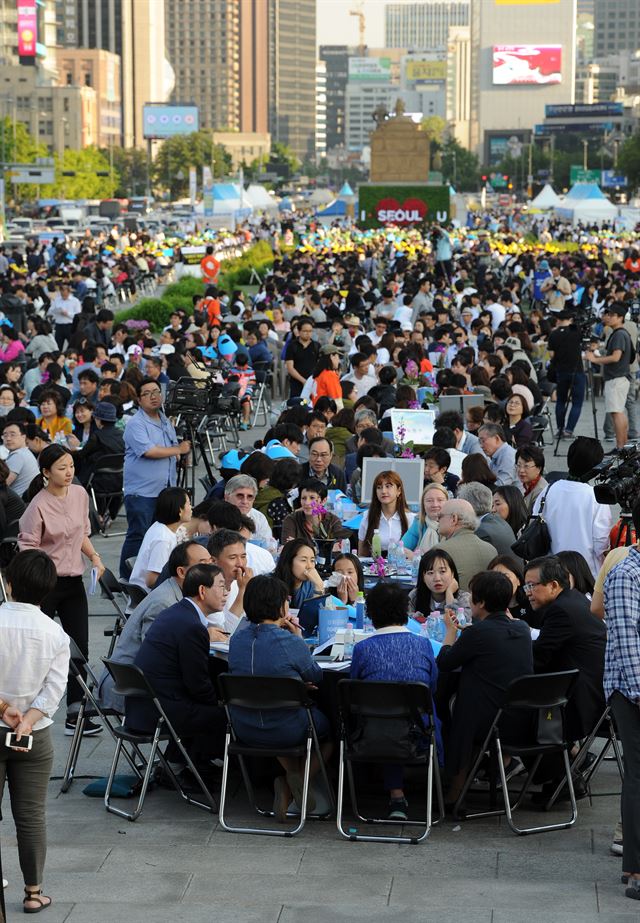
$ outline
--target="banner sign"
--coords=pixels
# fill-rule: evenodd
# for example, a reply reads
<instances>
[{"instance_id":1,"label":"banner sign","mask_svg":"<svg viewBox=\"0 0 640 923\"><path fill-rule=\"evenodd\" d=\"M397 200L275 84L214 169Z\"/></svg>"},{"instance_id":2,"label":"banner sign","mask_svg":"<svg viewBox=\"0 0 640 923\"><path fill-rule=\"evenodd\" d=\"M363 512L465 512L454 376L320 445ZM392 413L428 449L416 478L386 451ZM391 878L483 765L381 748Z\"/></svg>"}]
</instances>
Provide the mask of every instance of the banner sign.
<instances>
[{"instance_id":1,"label":"banner sign","mask_svg":"<svg viewBox=\"0 0 640 923\"><path fill-rule=\"evenodd\" d=\"M362 184L358 188L359 202L359 226L364 228L381 227L388 225L408 226L434 222L446 223L449 219L450 211L450 194L448 186L432 186L424 184L407 184L374 185Z\"/></svg>"},{"instance_id":2,"label":"banner sign","mask_svg":"<svg viewBox=\"0 0 640 923\"><path fill-rule=\"evenodd\" d=\"M20 57L36 57L37 30L37 13L36 0L19 0L17 10L18 53Z\"/></svg>"},{"instance_id":3,"label":"banner sign","mask_svg":"<svg viewBox=\"0 0 640 923\"><path fill-rule=\"evenodd\" d=\"M511 85L548 85L561 83L562 45L494 45L493 50L493 84L502 86Z\"/></svg>"}]
</instances>

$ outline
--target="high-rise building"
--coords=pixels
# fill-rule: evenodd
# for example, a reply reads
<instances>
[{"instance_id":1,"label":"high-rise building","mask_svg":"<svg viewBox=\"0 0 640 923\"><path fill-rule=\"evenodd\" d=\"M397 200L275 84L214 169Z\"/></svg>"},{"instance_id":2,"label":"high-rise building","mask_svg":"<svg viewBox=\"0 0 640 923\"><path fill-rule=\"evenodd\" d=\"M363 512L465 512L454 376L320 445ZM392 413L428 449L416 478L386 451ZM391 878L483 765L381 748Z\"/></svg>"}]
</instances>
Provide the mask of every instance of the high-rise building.
<instances>
[{"instance_id":1,"label":"high-rise building","mask_svg":"<svg viewBox=\"0 0 640 923\"><path fill-rule=\"evenodd\" d=\"M269 0L269 126L273 141L289 145L299 158L313 157L315 144L316 74L316 0Z\"/></svg>"},{"instance_id":2,"label":"high-rise building","mask_svg":"<svg viewBox=\"0 0 640 923\"><path fill-rule=\"evenodd\" d=\"M471 4L471 111L470 144L485 165L493 165L503 158L509 145L528 142L531 130L544 119L546 105L574 103L575 94L575 46L576 0L526 0L500 0L500 3L488 2Z\"/></svg>"},{"instance_id":3,"label":"high-rise building","mask_svg":"<svg viewBox=\"0 0 640 923\"><path fill-rule=\"evenodd\" d=\"M102 49L121 56L120 94L122 101L122 142L125 147L143 145L142 107L147 102L165 102L168 96L168 85L165 57L165 33L164 0L74 0L57 0L58 44L64 47Z\"/></svg>"},{"instance_id":4,"label":"high-rise building","mask_svg":"<svg viewBox=\"0 0 640 923\"><path fill-rule=\"evenodd\" d=\"M269 84L268 80L269 64L269 14L267 0L240 0L240 69L239 73L240 91L239 130L243 132L263 134L267 132L269 127Z\"/></svg>"},{"instance_id":5,"label":"high-rise building","mask_svg":"<svg viewBox=\"0 0 640 923\"><path fill-rule=\"evenodd\" d=\"M595 21L594 56L598 58L621 52L629 51L634 52L640 48L640 3L636 0L595 0Z\"/></svg>"},{"instance_id":6,"label":"high-rise building","mask_svg":"<svg viewBox=\"0 0 640 923\"><path fill-rule=\"evenodd\" d=\"M345 121L346 89L348 77L348 61L351 53L356 53L345 45L322 45L319 50L320 60L325 63L326 77L326 146L328 150L345 145Z\"/></svg>"},{"instance_id":7,"label":"high-rise building","mask_svg":"<svg viewBox=\"0 0 640 923\"><path fill-rule=\"evenodd\" d=\"M175 84L170 100L179 103L194 103L199 106L201 128L237 131L240 127L240 2L236 0L165 0L166 44L168 57L175 73Z\"/></svg>"},{"instance_id":8,"label":"high-rise building","mask_svg":"<svg viewBox=\"0 0 640 923\"><path fill-rule=\"evenodd\" d=\"M449 39L447 49L446 118L451 136L464 148L469 149L470 145L471 85L471 52L470 31L469 27L451 27L449 31Z\"/></svg>"},{"instance_id":9,"label":"high-rise building","mask_svg":"<svg viewBox=\"0 0 640 923\"><path fill-rule=\"evenodd\" d=\"M108 148L119 145L122 133L122 108L120 92L120 56L102 49L74 48L59 48L57 53L58 75L58 85L64 86L92 87L95 91L95 109L96 121L94 133L98 147Z\"/></svg>"},{"instance_id":10,"label":"high-rise building","mask_svg":"<svg viewBox=\"0 0 640 923\"><path fill-rule=\"evenodd\" d=\"M447 46L449 30L450 26L468 26L470 19L470 0L423 0L423 2L407 3L388 3L385 8L385 48L405 48L411 50L430 50ZM478 4L486 0L475 0Z\"/></svg>"}]
</instances>

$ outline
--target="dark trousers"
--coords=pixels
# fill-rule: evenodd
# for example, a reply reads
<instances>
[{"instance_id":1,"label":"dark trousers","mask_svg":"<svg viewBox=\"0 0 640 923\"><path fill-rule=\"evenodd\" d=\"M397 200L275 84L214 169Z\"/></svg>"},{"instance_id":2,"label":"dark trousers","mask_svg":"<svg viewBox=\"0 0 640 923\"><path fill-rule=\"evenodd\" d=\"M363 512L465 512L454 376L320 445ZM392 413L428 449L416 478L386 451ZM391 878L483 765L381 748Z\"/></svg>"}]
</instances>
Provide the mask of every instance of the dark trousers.
<instances>
[{"instance_id":1,"label":"dark trousers","mask_svg":"<svg viewBox=\"0 0 640 923\"><path fill-rule=\"evenodd\" d=\"M4 792L5 779L8 783L11 808L16 828L20 867L26 885L41 885L46 854L46 804L47 790L53 762L53 749L50 728L34 732L32 749L24 753L6 747L4 743L4 731L0 739L0 801Z\"/></svg>"},{"instance_id":2,"label":"dark trousers","mask_svg":"<svg viewBox=\"0 0 640 923\"><path fill-rule=\"evenodd\" d=\"M88 603L83 581L81 576L59 576L54 591L46 597L41 606L42 611L52 618L58 617L64 630L75 642L85 657L88 658ZM82 690L77 680L70 673L67 688L67 714L78 710L71 707L81 701L83 695Z\"/></svg>"},{"instance_id":3,"label":"dark trousers","mask_svg":"<svg viewBox=\"0 0 640 923\"><path fill-rule=\"evenodd\" d=\"M582 372L570 372L557 370L557 384L556 393L557 397L556 410L556 420L558 429L564 429L573 433L577 425L584 400L586 388L586 375ZM571 404L568 420L565 420L566 411L569 395Z\"/></svg>"},{"instance_id":4,"label":"dark trousers","mask_svg":"<svg viewBox=\"0 0 640 923\"><path fill-rule=\"evenodd\" d=\"M125 563L128 558L137 556L145 534L153 523L154 519L156 501L156 497L147 497L129 494L124 496L124 501L127 517L127 533L121 549L120 564L120 576L125 578Z\"/></svg>"},{"instance_id":5,"label":"dark trousers","mask_svg":"<svg viewBox=\"0 0 640 923\"><path fill-rule=\"evenodd\" d=\"M59 350L62 351L66 340L70 343L73 327L72 323L66 324L62 324L56 323L54 336Z\"/></svg>"},{"instance_id":6,"label":"dark trousers","mask_svg":"<svg viewBox=\"0 0 640 923\"><path fill-rule=\"evenodd\" d=\"M618 691L614 691L610 699L610 703L616 724L617 732L623 746L624 779L622 785L621 809L623 832L623 870L628 873L640 873L640 707L630 701Z\"/></svg>"}]
</instances>

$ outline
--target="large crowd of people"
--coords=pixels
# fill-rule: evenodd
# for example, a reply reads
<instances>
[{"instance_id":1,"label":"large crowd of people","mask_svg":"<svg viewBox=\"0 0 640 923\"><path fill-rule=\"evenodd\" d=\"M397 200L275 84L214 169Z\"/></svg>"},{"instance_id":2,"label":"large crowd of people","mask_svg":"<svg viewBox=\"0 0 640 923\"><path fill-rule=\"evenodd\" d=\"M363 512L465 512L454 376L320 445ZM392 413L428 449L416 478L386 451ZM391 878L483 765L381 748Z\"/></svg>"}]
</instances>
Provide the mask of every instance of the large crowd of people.
<instances>
[{"instance_id":1,"label":"large crowd of people","mask_svg":"<svg viewBox=\"0 0 640 923\"><path fill-rule=\"evenodd\" d=\"M425 682L433 692L439 757L446 779L446 803L451 810L510 682L525 674L579 669L579 679L567 713L567 733L574 753L610 703L625 751L622 821L611 848L622 855L628 897L640 898L640 674L638 546L640 503L623 508L628 545L618 549L613 505L598 502L591 482L606 453L637 438L636 407L640 266L633 240L586 227L575 234L549 222L534 245L489 214L464 229L368 232L305 225L296 248L282 249L256 294L221 290L213 251L204 257L205 292L174 312L161 332L127 328L103 302L107 283L123 261L154 272L143 240L105 272L104 252L29 247L25 260L5 259L0 306L0 431L0 533L11 553L6 572L8 601L0 607L0 725L34 739L29 752L0 744L0 790L8 780L25 884L25 910L36 913L51 902L42 892L45 835L44 806L52 755L49 725L66 687L65 734L74 734L82 691L76 679L66 680L70 638L88 657L87 565L97 581L106 568L92 538L123 513L128 524L116 566L131 603L112 658L142 667L207 784L216 785L226 723L211 670L210 642L227 642L230 673L293 677L320 686L323 677L296 613L332 593L353 617L365 583L362 560L371 559L383 578L366 596L372 631L355 645L350 675L357 679ZM242 445L216 456L217 480L204 479L205 493L199 500L185 488L193 447L163 408L167 393L178 379L214 380L235 398ZM298 744L306 732L303 715L266 718L237 711L232 720L244 742L277 748ZM284 757L274 781L274 815L283 822L292 801L302 806L301 765ZM153 730L154 718L138 700L121 701L106 670L99 684L101 700L136 730ZM394 410L436 410L432 441L416 445L394 426ZM387 765L382 781L393 821L409 816L404 772ZM423 459L424 483L419 502L411 508L394 459ZM604 395L604 438L576 434L588 396ZM551 758L537 772L533 802L544 805L563 777ZM547 471L544 435L567 447L567 471ZM263 433L250 433L263 382L270 391L271 420ZM332 758L332 722L319 706L313 709L325 759ZM532 555L525 534L543 516L546 547ZM523 743L531 730L515 720L502 736ZM25 776L38 805L36 821L28 820ZM308 808L324 801L314 769ZM505 767L511 779L525 769L516 756ZM578 767L573 782L578 798L588 792ZM376 458L380 473L369 483L366 460ZM99 735L101 722L89 720L83 734ZM401 570L414 575L413 584L393 577ZM103 460L113 463L99 484ZM266 222L256 236L269 238Z\"/></svg>"}]
</instances>

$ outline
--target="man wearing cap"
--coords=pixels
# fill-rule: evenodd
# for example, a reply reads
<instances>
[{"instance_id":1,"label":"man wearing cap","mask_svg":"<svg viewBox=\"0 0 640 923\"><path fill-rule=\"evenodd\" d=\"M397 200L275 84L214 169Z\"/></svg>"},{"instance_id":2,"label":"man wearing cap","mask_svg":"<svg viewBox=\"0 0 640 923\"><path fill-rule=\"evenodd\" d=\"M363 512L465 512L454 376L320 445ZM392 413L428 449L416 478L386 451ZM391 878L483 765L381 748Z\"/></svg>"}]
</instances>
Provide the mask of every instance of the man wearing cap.
<instances>
[{"instance_id":1,"label":"man wearing cap","mask_svg":"<svg viewBox=\"0 0 640 923\"><path fill-rule=\"evenodd\" d=\"M565 309L557 315L557 324L549 337L548 346L555 373L557 385L556 419L558 431L567 438L572 438L581 412L586 388L586 377L583 369L580 328L576 324L574 314L570 311ZM569 395L571 404L568 420L565 419Z\"/></svg>"},{"instance_id":2,"label":"man wearing cap","mask_svg":"<svg viewBox=\"0 0 640 923\"><path fill-rule=\"evenodd\" d=\"M156 499L163 488L176 485L176 460L190 452L191 444L186 440L179 442L174 427L161 410L162 393L157 381L145 377L137 388L139 409L129 422L125 430L124 497L128 526L120 557L120 575L125 576L127 558L137 555L144 536L153 521Z\"/></svg>"},{"instance_id":3,"label":"man wearing cap","mask_svg":"<svg viewBox=\"0 0 640 923\"><path fill-rule=\"evenodd\" d=\"M586 359L594 364L602 366L604 385L605 411L611 415L614 428L617 448L624 447L628 436L628 420L625 406L630 386L630 366L634 352L631 337L624 327L624 320L626 313L626 305L613 303L607 308L608 324L612 330L605 347L606 351L605 356L597 355L590 349L585 352Z\"/></svg>"}]
</instances>

